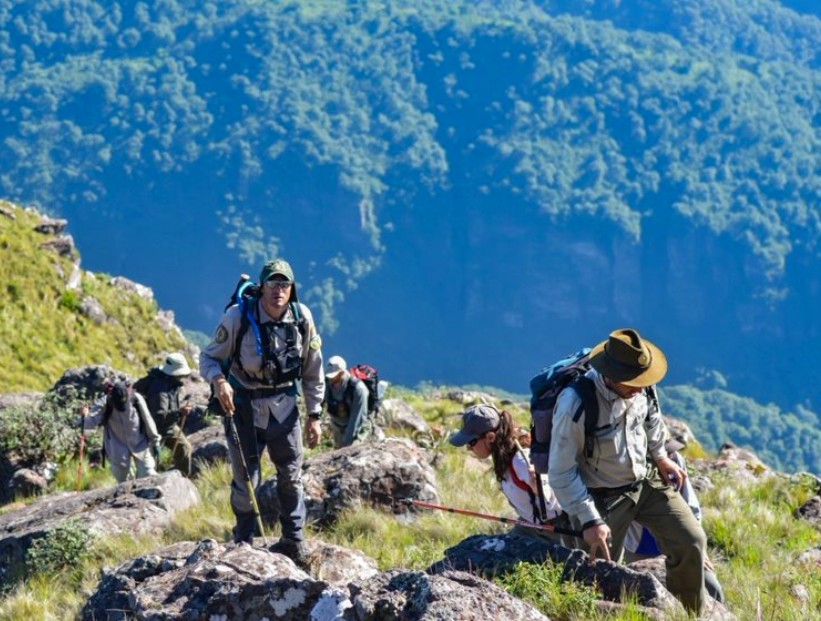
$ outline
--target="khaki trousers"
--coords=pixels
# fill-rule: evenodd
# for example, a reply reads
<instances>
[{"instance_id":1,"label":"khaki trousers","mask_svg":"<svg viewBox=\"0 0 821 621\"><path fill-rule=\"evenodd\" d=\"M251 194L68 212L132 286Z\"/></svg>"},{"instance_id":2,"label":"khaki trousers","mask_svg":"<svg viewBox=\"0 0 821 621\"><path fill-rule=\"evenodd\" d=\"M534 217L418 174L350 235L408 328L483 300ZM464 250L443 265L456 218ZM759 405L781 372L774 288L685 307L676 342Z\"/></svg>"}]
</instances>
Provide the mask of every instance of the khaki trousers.
<instances>
[{"instance_id":1,"label":"khaki trousers","mask_svg":"<svg viewBox=\"0 0 821 621\"><path fill-rule=\"evenodd\" d=\"M703 610L706 597L704 567L706 544L706 536L700 524L680 494L670 486L656 478L643 480L635 490L611 495L599 492L593 495L597 508L611 530L612 535L611 558L618 561L622 555L624 540L630 523L635 520L649 529L657 540L660 550L666 557L666 580L668 590L679 599L688 611L698 614Z\"/></svg>"}]
</instances>

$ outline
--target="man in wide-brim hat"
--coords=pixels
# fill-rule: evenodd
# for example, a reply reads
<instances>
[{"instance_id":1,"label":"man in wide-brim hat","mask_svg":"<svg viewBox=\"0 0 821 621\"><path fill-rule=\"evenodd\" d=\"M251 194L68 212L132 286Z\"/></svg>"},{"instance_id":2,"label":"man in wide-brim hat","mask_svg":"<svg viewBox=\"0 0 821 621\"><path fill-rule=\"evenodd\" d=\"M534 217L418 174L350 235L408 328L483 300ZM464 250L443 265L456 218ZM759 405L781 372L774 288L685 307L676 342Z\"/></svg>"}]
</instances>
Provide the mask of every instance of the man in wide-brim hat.
<instances>
[{"instance_id":1,"label":"man in wide-brim hat","mask_svg":"<svg viewBox=\"0 0 821 621\"><path fill-rule=\"evenodd\" d=\"M687 472L669 458L664 445L665 429L653 386L667 374L668 364L664 352L633 329L618 329L590 351L590 370L559 394L554 412L549 467L551 485L562 507L581 530L591 556L616 560L621 557L627 528L634 519L650 529L666 557L668 589L692 612L700 613L705 602L704 573L706 535L678 491L687 479ZM597 416L594 437L586 443L583 416ZM651 457L655 468L647 464Z\"/></svg>"}]
</instances>

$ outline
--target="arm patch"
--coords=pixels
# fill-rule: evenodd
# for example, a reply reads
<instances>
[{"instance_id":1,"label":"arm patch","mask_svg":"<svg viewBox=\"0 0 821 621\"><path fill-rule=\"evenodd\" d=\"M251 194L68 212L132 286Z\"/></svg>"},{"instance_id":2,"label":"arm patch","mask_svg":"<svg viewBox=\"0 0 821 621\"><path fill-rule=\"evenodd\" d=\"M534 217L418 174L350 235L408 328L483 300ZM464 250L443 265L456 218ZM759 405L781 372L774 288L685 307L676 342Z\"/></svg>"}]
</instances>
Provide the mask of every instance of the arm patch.
<instances>
[{"instance_id":1,"label":"arm patch","mask_svg":"<svg viewBox=\"0 0 821 621\"><path fill-rule=\"evenodd\" d=\"M319 334L314 334L311 338L309 343L309 347L313 350L320 350L322 343L321 338Z\"/></svg>"}]
</instances>

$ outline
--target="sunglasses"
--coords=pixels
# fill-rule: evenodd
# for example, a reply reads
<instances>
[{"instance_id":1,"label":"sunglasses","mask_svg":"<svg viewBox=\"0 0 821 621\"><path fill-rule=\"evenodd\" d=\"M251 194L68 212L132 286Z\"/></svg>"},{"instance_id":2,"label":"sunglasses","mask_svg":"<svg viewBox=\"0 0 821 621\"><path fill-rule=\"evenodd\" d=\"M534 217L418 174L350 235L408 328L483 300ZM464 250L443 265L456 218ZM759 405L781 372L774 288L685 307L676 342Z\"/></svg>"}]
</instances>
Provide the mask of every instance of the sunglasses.
<instances>
[{"instance_id":1,"label":"sunglasses","mask_svg":"<svg viewBox=\"0 0 821 621\"><path fill-rule=\"evenodd\" d=\"M478 442L479 441L484 438L486 434L482 434L482 435L475 438L467 443L468 448L473 448Z\"/></svg>"},{"instance_id":2,"label":"sunglasses","mask_svg":"<svg viewBox=\"0 0 821 621\"><path fill-rule=\"evenodd\" d=\"M288 288L292 285L292 281L274 280L266 280L264 284L267 287L271 289L281 289L283 290Z\"/></svg>"}]
</instances>

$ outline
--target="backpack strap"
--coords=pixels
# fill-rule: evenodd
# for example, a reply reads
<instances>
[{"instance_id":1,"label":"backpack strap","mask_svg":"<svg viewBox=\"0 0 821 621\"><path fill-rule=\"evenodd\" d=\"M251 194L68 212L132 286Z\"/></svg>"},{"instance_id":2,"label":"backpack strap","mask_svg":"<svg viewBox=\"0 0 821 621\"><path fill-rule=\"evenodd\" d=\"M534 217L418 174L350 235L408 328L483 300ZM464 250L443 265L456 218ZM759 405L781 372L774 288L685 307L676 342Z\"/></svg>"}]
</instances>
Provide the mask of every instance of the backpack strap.
<instances>
[{"instance_id":1,"label":"backpack strap","mask_svg":"<svg viewBox=\"0 0 821 621\"><path fill-rule=\"evenodd\" d=\"M519 488L528 493L533 511L534 518L538 521L544 522L546 518L546 506L542 484L540 475L536 474L537 487L538 493L534 493L533 489L517 475L512 463L510 464L509 470L512 482ZM526 462L529 463L526 454L522 451L520 451Z\"/></svg>"},{"instance_id":2,"label":"backpack strap","mask_svg":"<svg viewBox=\"0 0 821 621\"><path fill-rule=\"evenodd\" d=\"M573 416L573 421L577 423L583 413L585 414L584 429L584 448L585 456L589 458L593 456L594 441L599 415L599 410L594 381L583 375L577 378L571 385L581 399L581 403Z\"/></svg>"},{"instance_id":3,"label":"backpack strap","mask_svg":"<svg viewBox=\"0 0 821 621\"><path fill-rule=\"evenodd\" d=\"M360 382L361 380L353 375L349 374L348 384L342 397L342 400L349 408L353 400L354 394L356 388L356 384Z\"/></svg>"},{"instance_id":4,"label":"backpack strap","mask_svg":"<svg viewBox=\"0 0 821 621\"><path fill-rule=\"evenodd\" d=\"M520 478L517 474L514 467L513 468L512 463L509 471L511 475L511 479L516 486L530 494L532 500L533 495L533 491L531 487Z\"/></svg>"}]
</instances>

